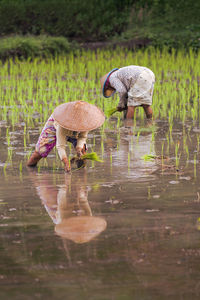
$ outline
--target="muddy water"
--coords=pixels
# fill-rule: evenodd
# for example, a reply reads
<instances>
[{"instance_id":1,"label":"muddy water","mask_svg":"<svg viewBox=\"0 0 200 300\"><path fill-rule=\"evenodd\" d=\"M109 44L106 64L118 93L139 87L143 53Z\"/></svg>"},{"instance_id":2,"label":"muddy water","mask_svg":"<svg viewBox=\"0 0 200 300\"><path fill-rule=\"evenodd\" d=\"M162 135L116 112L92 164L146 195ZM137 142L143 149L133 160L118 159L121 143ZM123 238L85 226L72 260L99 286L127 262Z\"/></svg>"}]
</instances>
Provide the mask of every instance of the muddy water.
<instances>
[{"instance_id":1,"label":"muddy water","mask_svg":"<svg viewBox=\"0 0 200 300\"><path fill-rule=\"evenodd\" d=\"M71 175L64 173L61 167L53 168L55 160L55 151L47 158L47 163L36 169L27 169L25 154L32 149L37 137L37 130L29 129L29 141L24 149L23 124L19 125L11 134L10 150L12 150L12 161L5 163L8 155L6 133L7 124L1 121L0 152L0 207L1 211L0 256L0 295L1 299L121 299L200 299L200 233L198 223L200 217L199 156L197 139L199 132L199 127L188 124L183 128L181 123L174 124L170 143L167 142L167 122L156 121L156 132L146 131L137 134L130 125L122 122L120 130L117 129L117 122L113 117L102 135L98 130L91 134L88 140L89 151L94 150L104 159L104 163L88 163L86 169L74 170ZM169 159L144 161L141 157L146 154L161 155L163 146L163 153ZM179 146L179 161L176 165L175 146L177 142ZM186 144L189 150L189 157L185 150Z\"/></svg>"}]
</instances>

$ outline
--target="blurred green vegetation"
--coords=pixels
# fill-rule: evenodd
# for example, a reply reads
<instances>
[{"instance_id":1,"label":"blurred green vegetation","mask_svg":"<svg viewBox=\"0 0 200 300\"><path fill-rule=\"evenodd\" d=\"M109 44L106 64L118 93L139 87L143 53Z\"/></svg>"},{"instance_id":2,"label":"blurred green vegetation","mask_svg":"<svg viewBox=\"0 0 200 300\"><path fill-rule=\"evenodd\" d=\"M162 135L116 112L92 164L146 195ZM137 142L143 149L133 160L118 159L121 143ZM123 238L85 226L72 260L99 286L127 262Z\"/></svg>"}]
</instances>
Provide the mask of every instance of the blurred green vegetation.
<instances>
[{"instance_id":1,"label":"blurred green vegetation","mask_svg":"<svg viewBox=\"0 0 200 300\"><path fill-rule=\"evenodd\" d=\"M148 38L153 46L167 46L177 48L189 48L191 47L195 49L200 48L200 2L193 0L181 0L177 1L169 0L148 0L146 1L134 1L138 4L132 5L132 10L129 17L129 22L127 27L121 35L120 38L125 40L133 38Z\"/></svg>"},{"instance_id":2,"label":"blurred green vegetation","mask_svg":"<svg viewBox=\"0 0 200 300\"><path fill-rule=\"evenodd\" d=\"M47 57L52 56L54 57L59 54L66 53L77 48L76 43L69 43L67 39L63 37L50 37L41 35L43 36L25 36L27 37L19 36L15 36L1 39L0 48L0 59L4 60L11 57L17 57L21 59L25 59L29 58L32 59L35 57Z\"/></svg>"},{"instance_id":3,"label":"blurred green vegetation","mask_svg":"<svg viewBox=\"0 0 200 300\"><path fill-rule=\"evenodd\" d=\"M109 0L105 1L93 0L40 0L0 0L0 36L12 34L26 34L37 35L44 34L56 36L62 36L85 41L104 40L115 33L120 34L124 29L128 21L128 17L129 13L128 8L130 5L128 0Z\"/></svg>"},{"instance_id":4,"label":"blurred green vegetation","mask_svg":"<svg viewBox=\"0 0 200 300\"><path fill-rule=\"evenodd\" d=\"M4 58L8 56L30 57L40 55L55 54L73 49L76 41L80 44L95 42L108 42L112 45L117 43L122 44L128 42L130 46L134 46L136 40L143 40L142 46L148 44L160 47L167 46L171 48L191 48L196 49L200 48L200 2L195 0L180 0L176 2L172 0L89 0L0 0L0 58Z\"/></svg>"}]
</instances>

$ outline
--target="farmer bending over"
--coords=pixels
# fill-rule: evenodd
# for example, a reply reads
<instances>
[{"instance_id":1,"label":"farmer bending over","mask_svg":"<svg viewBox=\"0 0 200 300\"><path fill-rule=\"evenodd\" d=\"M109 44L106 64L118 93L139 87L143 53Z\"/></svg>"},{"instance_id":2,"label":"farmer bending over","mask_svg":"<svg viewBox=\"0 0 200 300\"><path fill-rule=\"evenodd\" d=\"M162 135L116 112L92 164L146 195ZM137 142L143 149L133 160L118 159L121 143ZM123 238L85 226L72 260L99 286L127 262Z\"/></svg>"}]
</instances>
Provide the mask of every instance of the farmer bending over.
<instances>
[{"instance_id":1,"label":"farmer bending over","mask_svg":"<svg viewBox=\"0 0 200 300\"><path fill-rule=\"evenodd\" d=\"M66 141L72 143L76 150L78 158L79 157L86 153L86 142L88 131L95 129L101 126L105 119L103 112L98 108L96 106L83 101L76 101L62 104L57 107L46 123L41 133L35 148L35 152L31 156L27 163L27 166L36 166L39 160L44 157L47 157L51 150L56 146L60 158L64 164L65 171L68 172L70 171L70 167L65 149L66 145Z\"/></svg>"},{"instance_id":2,"label":"farmer bending over","mask_svg":"<svg viewBox=\"0 0 200 300\"><path fill-rule=\"evenodd\" d=\"M152 105L152 99L155 80L155 76L153 72L148 68L139 66L132 65L130 66L123 67L119 69L115 68L101 78L100 80L103 91L103 96L108 98L118 91L120 99L117 107L117 111L125 111L126 118L130 119L134 117L135 107L142 106L145 112L148 119L151 119L153 113L151 105Z\"/></svg>"}]
</instances>

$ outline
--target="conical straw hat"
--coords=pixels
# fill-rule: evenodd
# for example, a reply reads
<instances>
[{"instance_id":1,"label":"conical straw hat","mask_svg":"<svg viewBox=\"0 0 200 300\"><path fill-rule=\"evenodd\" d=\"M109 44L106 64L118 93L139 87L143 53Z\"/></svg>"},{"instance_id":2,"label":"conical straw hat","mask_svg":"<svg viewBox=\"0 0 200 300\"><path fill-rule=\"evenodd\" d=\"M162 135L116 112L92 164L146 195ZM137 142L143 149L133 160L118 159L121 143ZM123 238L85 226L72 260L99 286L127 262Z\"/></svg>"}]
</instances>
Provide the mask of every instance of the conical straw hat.
<instances>
[{"instance_id":1,"label":"conical straw hat","mask_svg":"<svg viewBox=\"0 0 200 300\"><path fill-rule=\"evenodd\" d=\"M72 102L64 103L60 105L54 110L53 115L54 119L58 122L59 125L69 130L81 132L82 131L89 131L95 129L99 127L104 123L105 119L104 113L97 107L96 106L83 101L74 101L76 102Z\"/></svg>"},{"instance_id":2,"label":"conical straw hat","mask_svg":"<svg viewBox=\"0 0 200 300\"><path fill-rule=\"evenodd\" d=\"M76 217L72 217L64 220L59 225L58 223L55 227L55 232L60 236L64 238L70 239L76 243L84 243L88 242L97 236L103 231L106 229L107 223L103 218L90 216L78 216Z\"/></svg>"},{"instance_id":3,"label":"conical straw hat","mask_svg":"<svg viewBox=\"0 0 200 300\"><path fill-rule=\"evenodd\" d=\"M107 87L107 80L108 80L110 75L115 71L119 69L117 68L112 69L109 73L108 73L101 78L100 81L102 89L103 96L107 98L111 97L115 92L115 90L109 88L109 84Z\"/></svg>"}]
</instances>

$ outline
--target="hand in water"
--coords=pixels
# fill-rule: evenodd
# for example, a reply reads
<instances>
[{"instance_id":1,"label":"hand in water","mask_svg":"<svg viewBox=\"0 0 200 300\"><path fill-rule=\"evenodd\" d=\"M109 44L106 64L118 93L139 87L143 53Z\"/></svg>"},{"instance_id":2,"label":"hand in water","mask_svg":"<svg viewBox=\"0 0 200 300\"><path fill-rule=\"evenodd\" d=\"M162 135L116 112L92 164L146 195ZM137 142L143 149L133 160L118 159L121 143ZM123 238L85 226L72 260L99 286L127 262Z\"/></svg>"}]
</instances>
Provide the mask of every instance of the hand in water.
<instances>
[{"instance_id":1,"label":"hand in water","mask_svg":"<svg viewBox=\"0 0 200 300\"><path fill-rule=\"evenodd\" d=\"M65 172L69 173L71 170L70 166L68 165L70 164L65 164L64 171L65 169Z\"/></svg>"},{"instance_id":2,"label":"hand in water","mask_svg":"<svg viewBox=\"0 0 200 300\"><path fill-rule=\"evenodd\" d=\"M76 149L77 155L79 158L86 153L85 149L85 145L82 150L80 147L77 147Z\"/></svg>"},{"instance_id":3,"label":"hand in water","mask_svg":"<svg viewBox=\"0 0 200 300\"><path fill-rule=\"evenodd\" d=\"M67 157L63 158L63 160L62 160L64 164L64 168L65 172L70 172L71 170L70 165L67 158L65 158Z\"/></svg>"}]
</instances>

